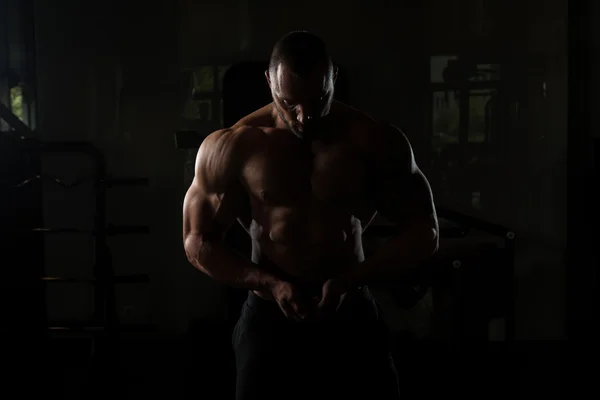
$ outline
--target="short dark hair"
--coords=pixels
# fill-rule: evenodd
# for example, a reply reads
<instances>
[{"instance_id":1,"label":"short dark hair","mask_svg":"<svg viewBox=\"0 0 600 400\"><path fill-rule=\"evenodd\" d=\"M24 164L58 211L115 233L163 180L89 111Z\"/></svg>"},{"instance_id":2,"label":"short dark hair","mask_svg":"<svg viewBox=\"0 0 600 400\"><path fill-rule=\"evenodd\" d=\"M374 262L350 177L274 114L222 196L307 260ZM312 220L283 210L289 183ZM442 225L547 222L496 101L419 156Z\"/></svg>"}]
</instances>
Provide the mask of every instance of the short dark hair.
<instances>
[{"instance_id":1,"label":"short dark hair","mask_svg":"<svg viewBox=\"0 0 600 400\"><path fill-rule=\"evenodd\" d=\"M300 77L304 77L313 72L315 67L326 65L332 70L332 61L327 49L324 41L318 36L307 31L292 31L283 36L275 45L272 52L269 65L269 74L275 72L278 66L283 63L290 71L294 75Z\"/></svg>"}]
</instances>

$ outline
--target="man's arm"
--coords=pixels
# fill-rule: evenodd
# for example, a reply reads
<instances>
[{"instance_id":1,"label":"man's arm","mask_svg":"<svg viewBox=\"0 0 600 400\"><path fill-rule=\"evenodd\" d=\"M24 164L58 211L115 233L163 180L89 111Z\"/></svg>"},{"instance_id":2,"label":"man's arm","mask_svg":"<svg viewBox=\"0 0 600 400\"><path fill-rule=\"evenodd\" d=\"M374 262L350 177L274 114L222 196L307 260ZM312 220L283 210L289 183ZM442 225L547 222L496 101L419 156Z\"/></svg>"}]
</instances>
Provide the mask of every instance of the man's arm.
<instances>
[{"instance_id":1,"label":"man's arm","mask_svg":"<svg viewBox=\"0 0 600 400\"><path fill-rule=\"evenodd\" d=\"M380 250L365 260L343 277L354 285L391 282L403 279L412 267L417 266L428 259L438 250L438 222L430 186L426 178L417 166L409 141L401 131L395 129L379 135L374 135L373 146L372 192L370 194L374 206L381 216L400 227L400 234L386 242Z\"/></svg>"},{"instance_id":2,"label":"man's arm","mask_svg":"<svg viewBox=\"0 0 600 400\"><path fill-rule=\"evenodd\" d=\"M183 209L183 236L185 252L190 263L198 269L217 281L233 287L255 290L270 290L276 278L258 267L245 257L223 243L225 234L239 215L247 199L247 195L240 182L240 174L244 159L242 139L247 138L253 134L248 127L232 130L223 130L212 133L203 142L198 152L195 168L195 177L185 197Z\"/></svg>"}]
</instances>

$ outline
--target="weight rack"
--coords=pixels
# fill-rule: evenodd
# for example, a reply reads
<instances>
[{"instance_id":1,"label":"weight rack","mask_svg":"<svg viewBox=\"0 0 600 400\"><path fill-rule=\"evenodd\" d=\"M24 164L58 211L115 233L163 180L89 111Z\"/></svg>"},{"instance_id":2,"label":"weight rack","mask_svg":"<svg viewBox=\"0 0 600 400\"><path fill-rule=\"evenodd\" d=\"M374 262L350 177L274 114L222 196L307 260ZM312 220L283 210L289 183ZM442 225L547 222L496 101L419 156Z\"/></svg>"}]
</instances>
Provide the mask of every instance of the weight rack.
<instances>
[{"instance_id":1,"label":"weight rack","mask_svg":"<svg viewBox=\"0 0 600 400\"><path fill-rule=\"evenodd\" d=\"M9 185L5 183L1 186L3 192L25 190L33 185L51 182L67 191L86 182L93 182L95 195L95 210L93 228L87 229L60 227L29 227L16 229L12 226L3 229L1 235L13 240L22 240L41 235L70 233L93 234L93 277L85 279L56 276L37 276L44 268L37 268L38 273L28 274L18 282L4 279L1 286L11 287L32 286L41 290L41 296L37 296L40 309L36 315L45 320L32 325L45 329L41 337L69 332L86 335L92 337L92 354L96 359L91 362L106 372L118 366L118 340L120 332L131 331L149 331L151 326L130 326L126 327L119 325L115 289L115 283L146 283L150 280L148 274L116 275L113 266L113 260L107 241L109 236L132 234L147 234L150 229L146 226L126 226L110 224L107 220L106 206L108 189L120 186L148 186L148 180L144 178L113 178L108 176L105 157L100 150L91 143L83 142L43 142L33 138L34 133L24 124L4 105L0 103L0 116L13 128L13 132L2 132L2 135L10 136L17 147L24 149L29 157L40 158L43 153L80 153L88 155L94 161L95 167L93 176L67 184L54 177L36 174L18 182ZM48 321L45 300L46 285L58 282L65 283L86 283L94 286L94 309L91 321L85 323L64 321ZM42 188L38 187L38 193L43 195ZM10 330L6 326L2 326L3 331ZM24 332L27 336L31 332Z\"/></svg>"}]
</instances>

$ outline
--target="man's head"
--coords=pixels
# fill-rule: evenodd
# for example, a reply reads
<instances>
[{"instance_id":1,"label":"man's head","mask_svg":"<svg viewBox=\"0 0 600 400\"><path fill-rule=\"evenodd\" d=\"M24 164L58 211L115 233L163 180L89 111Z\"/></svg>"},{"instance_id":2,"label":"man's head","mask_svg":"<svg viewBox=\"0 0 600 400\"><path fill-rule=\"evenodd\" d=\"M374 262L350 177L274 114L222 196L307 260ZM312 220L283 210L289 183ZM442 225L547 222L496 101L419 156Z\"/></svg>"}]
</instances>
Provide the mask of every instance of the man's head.
<instances>
[{"instance_id":1,"label":"man's head","mask_svg":"<svg viewBox=\"0 0 600 400\"><path fill-rule=\"evenodd\" d=\"M295 135L302 138L312 136L320 119L328 114L333 100L334 88L337 72L327 51L325 43L317 36L305 31L295 31L285 35L275 45L271 56L269 68L266 75L273 96L274 104L281 119Z\"/></svg>"}]
</instances>

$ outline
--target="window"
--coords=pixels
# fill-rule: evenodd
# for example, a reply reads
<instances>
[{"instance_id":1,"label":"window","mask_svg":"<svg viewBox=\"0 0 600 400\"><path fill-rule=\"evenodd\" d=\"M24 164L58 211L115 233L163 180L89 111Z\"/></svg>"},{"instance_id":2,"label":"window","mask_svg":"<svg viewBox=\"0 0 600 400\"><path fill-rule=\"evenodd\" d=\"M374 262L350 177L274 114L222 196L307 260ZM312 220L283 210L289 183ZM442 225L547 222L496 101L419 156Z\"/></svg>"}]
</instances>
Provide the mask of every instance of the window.
<instances>
[{"instance_id":1,"label":"window","mask_svg":"<svg viewBox=\"0 0 600 400\"><path fill-rule=\"evenodd\" d=\"M474 90L469 93L469 115L468 138L468 143L481 143L491 139L491 126L493 121L492 114L496 100L496 90L489 89L487 90Z\"/></svg>"},{"instance_id":2,"label":"window","mask_svg":"<svg viewBox=\"0 0 600 400\"><path fill-rule=\"evenodd\" d=\"M466 143L483 143L491 139L492 133L494 111L497 107L497 91L500 68L495 64L477 64L463 61L456 55L431 57L430 70L431 104L431 122L432 144L435 148L446 145Z\"/></svg>"},{"instance_id":3,"label":"window","mask_svg":"<svg viewBox=\"0 0 600 400\"><path fill-rule=\"evenodd\" d=\"M500 70L500 66L496 64L477 64L474 73L474 75L469 77L469 81L474 82L498 81L500 78L499 74Z\"/></svg>"},{"instance_id":4,"label":"window","mask_svg":"<svg viewBox=\"0 0 600 400\"><path fill-rule=\"evenodd\" d=\"M214 73L213 67L209 66L205 66L194 70L192 74L193 82L194 93L210 93L215 90Z\"/></svg>"},{"instance_id":5,"label":"window","mask_svg":"<svg viewBox=\"0 0 600 400\"><path fill-rule=\"evenodd\" d=\"M21 86L16 86L11 88L10 93L10 107L13 114L19 118L23 122L25 122L24 111L23 90Z\"/></svg>"},{"instance_id":6,"label":"window","mask_svg":"<svg viewBox=\"0 0 600 400\"><path fill-rule=\"evenodd\" d=\"M194 68L190 71L192 91L191 95L186 102L182 115L186 128L204 129L217 129L223 127L222 94L222 80L229 67L228 65L211 65Z\"/></svg>"},{"instance_id":7,"label":"window","mask_svg":"<svg viewBox=\"0 0 600 400\"><path fill-rule=\"evenodd\" d=\"M28 93L24 84L20 83L13 86L4 92L4 97L0 100L10 111L15 116L25 125L31 129L35 129L35 122L34 118L35 108L35 104L31 102L31 96L27 97ZM0 131L4 132L12 129L8 123L1 118L0 119Z\"/></svg>"},{"instance_id":8,"label":"window","mask_svg":"<svg viewBox=\"0 0 600 400\"><path fill-rule=\"evenodd\" d=\"M430 80L429 84L430 102L430 125L432 154L431 161L433 168L429 175L432 185L438 194L438 201L473 212L482 212L486 210L485 205L490 197L490 190L480 185L486 174L486 167L491 159L484 158L494 141L501 141L504 125L501 120L500 69L498 64L476 62L458 55L442 55L430 57ZM486 151L481 150L485 143Z\"/></svg>"},{"instance_id":9,"label":"window","mask_svg":"<svg viewBox=\"0 0 600 400\"><path fill-rule=\"evenodd\" d=\"M458 143L459 139L459 119L460 115L459 108L459 92L437 91L433 93L433 140L434 144L439 145L454 143Z\"/></svg>"},{"instance_id":10,"label":"window","mask_svg":"<svg viewBox=\"0 0 600 400\"><path fill-rule=\"evenodd\" d=\"M448 65L448 63L458 60L458 56L431 56L430 78L430 82L435 83L444 83L444 72Z\"/></svg>"},{"instance_id":11,"label":"window","mask_svg":"<svg viewBox=\"0 0 600 400\"><path fill-rule=\"evenodd\" d=\"M182 112L180 129L192 130L204 135L223 127L223 113L222 82L224 77L230 66L228 65L205 65L189 70L190 82L191 90ZM184 179L185 185L189 185L194 176L194 167L197 149L188 149L186 159L184 173Z\"/></svg>"}]
</instances>

